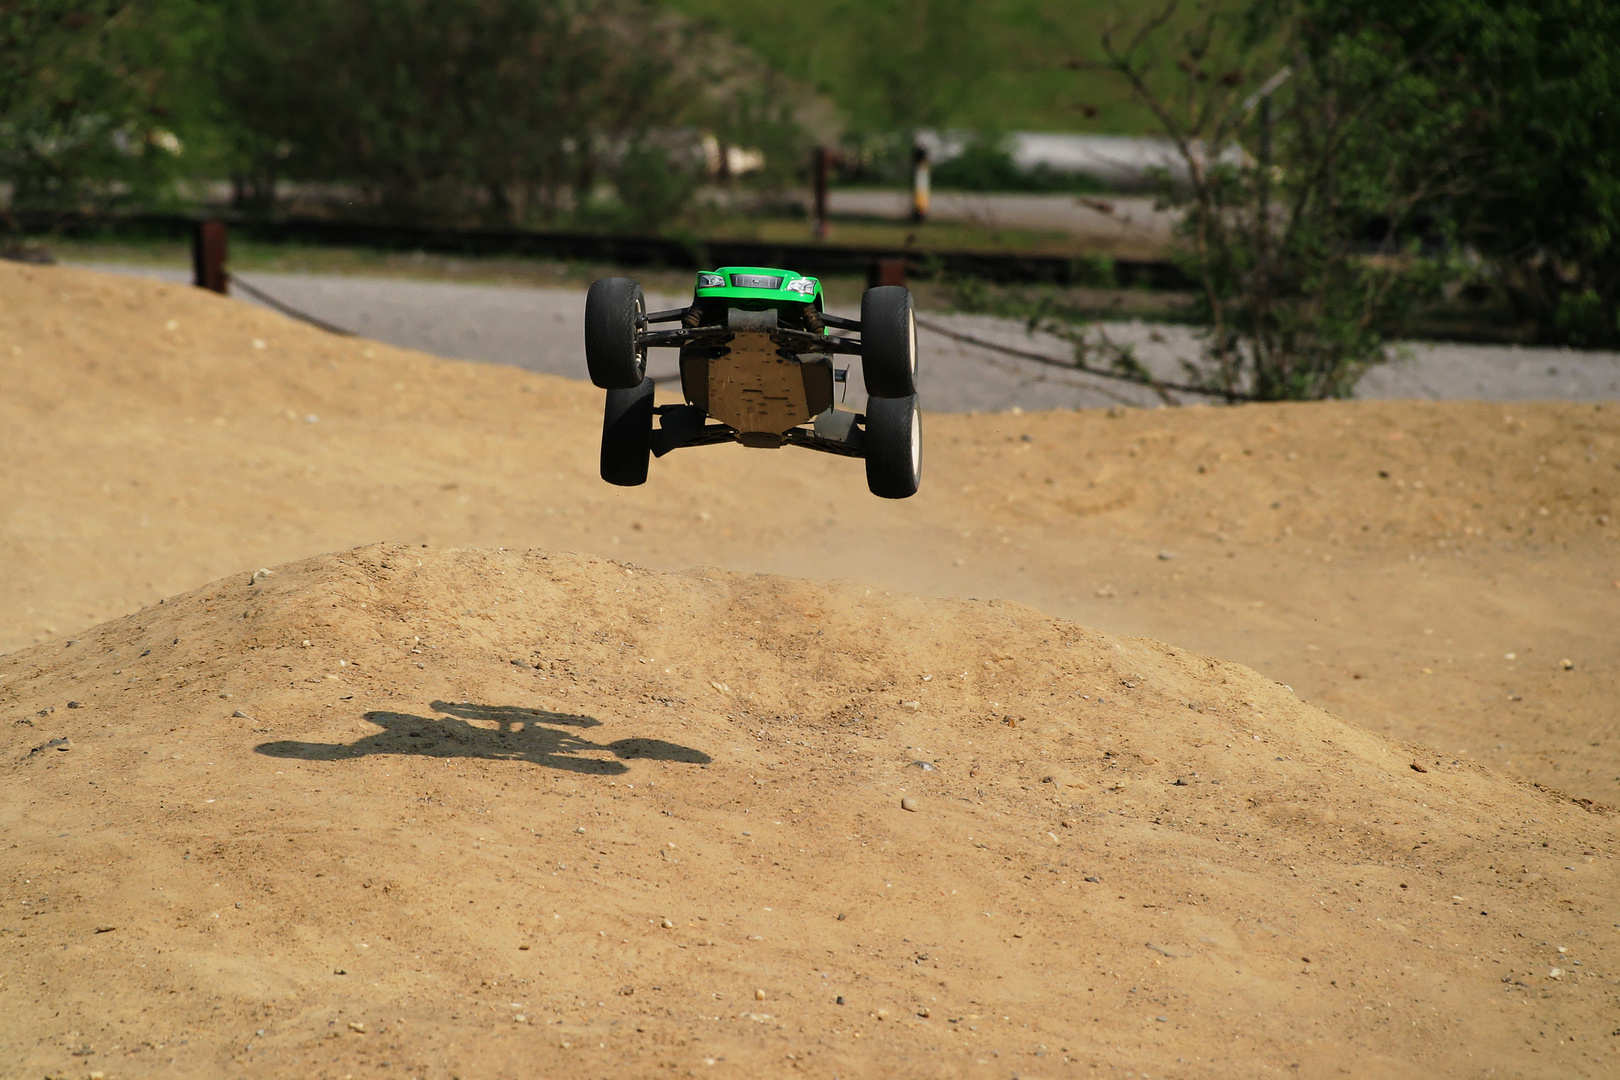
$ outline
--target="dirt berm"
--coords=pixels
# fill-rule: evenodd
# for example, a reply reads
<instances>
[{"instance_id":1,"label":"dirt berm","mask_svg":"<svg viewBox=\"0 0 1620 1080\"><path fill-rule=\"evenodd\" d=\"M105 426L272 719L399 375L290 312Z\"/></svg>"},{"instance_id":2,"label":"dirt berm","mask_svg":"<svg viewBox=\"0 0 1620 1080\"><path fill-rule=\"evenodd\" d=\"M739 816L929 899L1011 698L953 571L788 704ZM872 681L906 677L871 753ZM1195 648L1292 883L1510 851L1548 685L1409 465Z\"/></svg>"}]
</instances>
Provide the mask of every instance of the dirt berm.
<instances>
[{"instance_id":1,"label":"dirt berm","mask_svg":"<svg viewBox=\"0 0 1620 1080\"><path fill-rule=\"evenodd\" d=\"M864 587L706 570L667 574L584 556L383 545L231 577L87 632L0 658L5 730L6 1017L0 1052L13 1076L558 1076L905 1076L1614 1075L1612 950L1582 936L1613 917L1615 816L1334 719L1245 667L1058 621L1013 603L917 598Z\"/></svg>"},{"instance_id":2,"label":"dirt berm","mask_svg":"<svg viewBox=\"0 0 1620 1080\"><path fill-rule=\"evenodd\" d=\"M645 488L610 489L595 477L601 394L585 384L338 338L202 291L64 269L0 269L0 1078L271 1077L876 1077L1615 1076L1620 1069L1620 881L1616 881L1620 667L1620 410L1609 404L1354 403L1027 415L929 415L923 492L899 504L869 498L858 462L791 450L693 449L659 459Z\"/></svg>"}]
</instances>

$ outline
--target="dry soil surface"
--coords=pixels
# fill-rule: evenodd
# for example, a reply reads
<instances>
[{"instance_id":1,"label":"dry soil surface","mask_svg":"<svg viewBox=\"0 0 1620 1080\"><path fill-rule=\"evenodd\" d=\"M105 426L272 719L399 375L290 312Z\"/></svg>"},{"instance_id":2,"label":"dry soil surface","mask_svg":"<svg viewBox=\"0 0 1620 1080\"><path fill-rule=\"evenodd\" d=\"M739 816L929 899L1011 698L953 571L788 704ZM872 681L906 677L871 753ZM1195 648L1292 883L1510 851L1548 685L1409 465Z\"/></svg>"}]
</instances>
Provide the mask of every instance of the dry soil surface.
<instances>
[{"instance_id":1,"label":"dry soil surface","mask_svg":"<svg viewBox=\"0 0 1620 1080\"><path fill-rule=\"evenodd\" d=\"M594 479L598 394L585 385L341 339L197 290L79 271L0 266L0 449L0 711L9 775L0 795L0 1076L127 1076L837 1076L1607 1076L1620 1069L1616 694L1618 417L1616 405L1401 403L929 417L924 493L898 505L866 496L859 463L794 451L678 450L636 491Z\"/></svg>"}]
</instances>

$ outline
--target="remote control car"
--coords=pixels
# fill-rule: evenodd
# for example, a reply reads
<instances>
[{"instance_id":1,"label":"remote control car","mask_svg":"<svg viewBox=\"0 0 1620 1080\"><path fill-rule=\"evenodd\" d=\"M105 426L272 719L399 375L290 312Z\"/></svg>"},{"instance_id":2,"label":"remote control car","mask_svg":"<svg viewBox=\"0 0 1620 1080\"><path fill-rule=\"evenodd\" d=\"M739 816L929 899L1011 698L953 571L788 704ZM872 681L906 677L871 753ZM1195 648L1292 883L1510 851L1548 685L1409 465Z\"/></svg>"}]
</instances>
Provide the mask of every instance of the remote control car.
<instances>
[{"instance_id":1,"label":"remote control car","mask_svg":"<svg viewBox=\"0 0 1620 1080\"><path fill-rule=\"evenodd\" d=\"M865 291L859 322L825 313L820 281L787 270L752 267L726 267L699 274L690 307L647 313L641 286L626 277L603 278L591 285L586 301L585 342L587 365L593 383L607 391L601 451L601 476L620 486L641 485L648 477L649 459L682 447L734 442L757 448L777 448L787 444L865 460L869 489L881 498L911 497L919 487L921 438L916 381L916 333L911 293L903 287L883 286ZM647 376L647 350L654 347L678 347L683 404L654 405L654 381ZM849 370L834 368L836 356L860 356L868 399L864 414L834 407L834 392ZM679 323L675 329L653 329L662 323Z\"/></svg>"}]
</instances>

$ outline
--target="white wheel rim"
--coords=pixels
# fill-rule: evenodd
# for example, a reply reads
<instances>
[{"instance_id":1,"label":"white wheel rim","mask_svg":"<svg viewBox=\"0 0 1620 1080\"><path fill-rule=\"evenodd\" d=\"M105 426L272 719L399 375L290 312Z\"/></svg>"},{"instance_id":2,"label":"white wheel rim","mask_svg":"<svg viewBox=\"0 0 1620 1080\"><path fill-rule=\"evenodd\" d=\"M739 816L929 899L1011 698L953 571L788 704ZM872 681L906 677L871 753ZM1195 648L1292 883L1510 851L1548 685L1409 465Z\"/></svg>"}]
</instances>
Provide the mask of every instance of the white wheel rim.
<instances>
[{"instance_id":1,"label":"white wheel rim","mask_svg":"<svg viewBox=\"0 0 1620 1080\"><path fill-rule=\"evenodd\" d=\"M911 418L911 437L910 441L911 463L911 470L913 478L920 477L921 438L920 433L920 411L914 406Z\"/></svg>"},{"instance_id":2,"label":"white wheel rim","mask_svg":"<svg viewBox=\"0 0 1620 1080\"><path fill-rule=\"evenodd\" d=\"M917 371L917 359L916 326L914 311L908 311L909 351L908 361L911 374L914 381Z\"/></svg>"}]
</instances>

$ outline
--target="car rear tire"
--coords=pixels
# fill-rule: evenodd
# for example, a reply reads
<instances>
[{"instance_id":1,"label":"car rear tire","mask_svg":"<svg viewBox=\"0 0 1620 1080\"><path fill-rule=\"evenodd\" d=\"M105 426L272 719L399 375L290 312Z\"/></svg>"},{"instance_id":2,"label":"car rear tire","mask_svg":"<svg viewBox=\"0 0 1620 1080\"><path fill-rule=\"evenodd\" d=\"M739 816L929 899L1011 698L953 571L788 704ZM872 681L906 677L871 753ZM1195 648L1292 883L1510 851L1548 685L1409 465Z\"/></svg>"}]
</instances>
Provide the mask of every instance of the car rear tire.
<instances>
[{"instance_id":1,"label":"car rear tire","mask_svg":"<svg viewBox=\"0 0 1620 1080\"><path fill-rule=\"evenodd\" d=\"M921 446L921 427L917 395L894 398L868 398L864 442L867 480L871 493L883 498L900 499L916 494L920 484Z\"/></svg>"},{"instance_id":2,"label":"car rear tire","mask_svg":"<svg viewBox=\"0 0 1620 1080\"><path fill-rule=\"evenodd\" d=\"M645 327L645 301L641 287L633 279L609 276L592 283L587 296L584 326L586 359L590 378L596 386L609 390L632 390L638 387L645 375L646 350L638 348L635 340L637 332Z\"/></svg>"},{"instance_id":3,"label":"car rear tire","mask_svg":"<svg viewBox=\"0 0 1620 1080\"><path fill-rule=\"evenodd\" d=\"M862 297L861 344L862 367L866 389L870 397L899 399L916 394L917 369L916 327L912 296L908 289L898 286L882 286L866 290Z\"/></svg>"},{"instance_id":4,"label":"car rear tire","mask_svg":"<svg viewBox=\"0 0 1620 1080\"><path fill-rule=\"evenodd\" d=\"M652 379L646 378L633 389L610 389L606 398L600 459L600 474L603 480L618 486L638 486L647 482L653 426L655 385Z\"/></svg>"}]
</instances>

